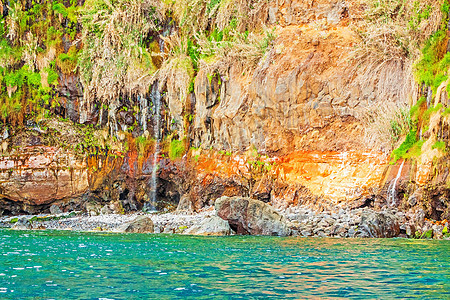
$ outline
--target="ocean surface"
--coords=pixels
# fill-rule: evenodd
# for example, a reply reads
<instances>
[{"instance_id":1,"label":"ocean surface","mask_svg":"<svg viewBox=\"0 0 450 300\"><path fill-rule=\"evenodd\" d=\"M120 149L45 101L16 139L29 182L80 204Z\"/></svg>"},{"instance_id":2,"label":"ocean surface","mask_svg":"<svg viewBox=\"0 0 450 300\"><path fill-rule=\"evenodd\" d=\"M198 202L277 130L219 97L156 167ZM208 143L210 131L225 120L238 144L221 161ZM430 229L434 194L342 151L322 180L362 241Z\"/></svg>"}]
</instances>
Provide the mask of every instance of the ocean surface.
<instances>
[{"instance_id":1,"label":"ocean surface","mask_svg":"<svg viewBox=\"0 0 450 300\"><path fill-rule=\"evenodd\" d=\"M79 233L58 231L20 231L0 230L0 299L306 299L330 298L373 299L413 298L426 299L450 299L450 241L391 239L288 238L243 236L221 237L200 237L171 235Z\"/></svg>"}]
</instances>

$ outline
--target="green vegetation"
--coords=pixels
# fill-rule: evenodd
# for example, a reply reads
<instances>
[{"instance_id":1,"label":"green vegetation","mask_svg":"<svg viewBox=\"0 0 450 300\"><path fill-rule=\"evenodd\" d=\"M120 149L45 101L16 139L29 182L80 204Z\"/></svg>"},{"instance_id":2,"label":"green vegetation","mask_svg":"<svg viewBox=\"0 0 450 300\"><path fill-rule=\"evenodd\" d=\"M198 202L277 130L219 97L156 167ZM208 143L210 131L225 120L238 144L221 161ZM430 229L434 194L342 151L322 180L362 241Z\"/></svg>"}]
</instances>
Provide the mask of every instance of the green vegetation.
<instances>
[{"instance_id":1,"label":"green vegetation","mask_svg":"<svg viewBox=\"0 0 450 300\"><path fill-rule=\"evenodd\" d=\"M144 136L138 136L135 141L136 142L136 146L138 151L138 155L141 157L145 155L145 154L148 150L149 146L153 145L156 142L152 139L148 139Z\"/></svg>"},{"instance_id":2,"label":"green vegetation","mask_svg":"<svg viewBox=\"0 0 450 300\"><path fill-rule=\"evenodd\" d=\"M416 81L422 88L425 93L428 86L435 95L442 83L447 81L448 77L448 70L450 66L450 56L447 52L447 30L448 16L450 4L445 0L440 7L440 18L434 20L436 30L430 34L424 41L420 57L414 65L414 73ZM424 133L428 131L431 116L441 111L444 117L450 112L447 108L442 111L443 105L440 103L433 107L427 107L427 100L423 95L410 110L411 126L412 128L407 135L403 143L391 153L394 162L401 158L409 158L421 155L421 148L424 142L423 140L417 140L417 134L419 131ZM429 19L434 8L431 2L424 6L416 0L412 11L414 12L409 21L409 26L410 30L419 30L420 24ZM438 149L445 152L446 147L445 143L441 141L437 141L431 148Z\"/></svg>"},{"instance_id":3,"label":"green vegetation","mask_svg":"<svg viewBox=\"0 0 450 300\"><path fill-rule=\"evenodd\" d=\"M85 99L92 103L96 100L100 101L102 105L106 105L114 110L120 106L119 98L123 96L129 96L131 91L138 89L147 91L151 81L151 75L156 71L151 54L147 51L147 47L151 42L151 37L145 38L150 30L159 31L159 20L163 17L157 7L150 5L148 1L138 0L115 0L111 1L93 0L87 0L80 11L80 17L82 29L83 48L76 59L81 75L82 82L85 87L84 94Z\"/></svg>"},{"instance_id":4,"label":"green vegetation","mask_svg":"<svg viewBox=\"0 0 450 300\"><path fill-rule=\"evenodd\" d=\"M422 239L423 238L427 239L431 239L433 235L433 230L431 229L429 230L428 230L422 233L423 234L419 237Z\"/></svg>"},{"instance_id":5,"label":"green vegetation","mask_svg":"<svg viewBox=\"0 0 450 300\"><path fill-rule=\"evenodd\" d=\"M417 137L417 133L415 130L411 130L407 135L403 143L396 149L392 152L392 155L394 163L399 159L402 158L406 158L406 155L408 151L414 147L417 147L423 143L423 141L418 141L416 135Z\"/></svg>"},{"instance_id":6,"label":"green vegetation","mask_svg":"<svg viewBox=\"0 0 450 300\"><path fill-rule=\"evenodd\" d=\"M158 77L161 86L166 85L168 89L169 95L178 95L180 101L184 102L188 94L194 92L194 80L199 69L205 69L211 80L215 75L219 80L219 89L221 84L221 77L227 75L231 64L243 69L253 69L271 46L274 39L274 31L264 28L257 19L258 13L267 9L267 1L263 0L239 1L222 1L218 0L204 1L187 0L185 1L166 1L166 9L173 17L180 28L179 32L165 39L166 44L169 50L168 56L159 70Z\"/></svg>"},{"instance_id":7,"label":"green vegetation","mask_svg":"<svg viewBox=\"0 0 450 300\"><path fill-rule=\"evenodd\" d=\"M70 74L75 72L76 70L78 58L78 51L76 47L72 45L68 51L67 53L62 53L58 56L56 61L58 66L64 74Z\"/></svg>"},{"instance_id":8,"label":"green vegetation","mask_svg":"<svg viewBox=\"0 0 450 300\"><path fill-rule=\"evenodd\" d=\"M180 140L172 139L169 146L169 158L172 160L174 160L181 157L185 154L186 151L185 142L184 140Z\"/></svg>"},{"instance_id":9,"label":"green vegetation","mask_svg":"<svg viewBox=\"0 0 450 300\"><path fill-rule=\"evenodd\" d=\"M420 112L421 106L422 108L425 104L426 106L426 98L422 96L419 99L415 105L411 107L410 112L410 114L412 122L417 123L419 119Z\"/></svg>"},{"instance_id":10,"label":"green vegetation","mask_svg":"<svg viewBox=\"0 0 450 300\"><path fill-rule=\"evenodd\" d=\"M446 107L442 113L442 116L445 117L449 115L450 113L450 107L447 107L447 109Z\"/></svg>"},{"instance_id":11,"label":"green vegetation","mask_svg":"<svg viewBox=\"0 0 450 300\"><path fill-rule=\"evenodd\" d=\"M271 47L275 37L273 29L267 29L261 20L261 14L267 15L268 0L235 1L215 0L156 1L146 0L95 0L77 1L73 0L39 1L12 0L7 3L8 9L0 18L0 120L13 126L24 124L26 120L33 120L32 124L57 116L68 119L68 102L74 100L82 122L87 121L97 124L78 126L79 134L82 141L71 147L90 153L106 146L106 137L98 138L95 127L107 123L109 133L117 136L120 127L117 115L132 112L135 120L139 120L141 105L138 101L139 97L147 96L152 85L157 82L165 97L177 98L183 105L184 127L190 126L194 118L186 100L189 92L193 92L195 79L200 70L204 70L210 79L210 83L220 89L223 78L227 78L231 63L242 70L242 74L250 74ZM180 157L185 151L185 141L171 140L168 153L171 158ZM151 140L138 136L135 141L140 156L147 151ZM135 121L128 129L135 137L143 131ZM83 93L83 99L73 100L71 93L74 86ZM183 124L172 124L171 130L184 130ZM127 141L126 148L134 149L134 142ZM169 24L171 28L168 35L164 32ZM81 84L77 80L79 76Z\"/></svg>"},{"instance_id":12,"label":"green vegetation","mask_svg":"<svg viewBox=\"0 0 450 300\"><path fill-rule=\"evenodd\" d=\"M62 45L62 38L69 42L75 38L73 32L77 22L76 13L76 1L71 1L66 8L62 1L41 1L41 3L16 0L9 3L8 15L0 18L1 25L0 34L0 111L2 122L21 125L28 118L37 120L47 117L50 113L55 112L60 103L57 88L59 76L59 69L55 62L55 57L65 54ZM77 50L74 46L69 56L76 55Z\"/></svg>"},{"instance_id":13,"label":"green vegetation","mask_svg":"<svg viewBox=\"0 0 450 300\"><path fill-rule=\"evenodd\" d=\"M433 8L432 6L428 4L423 7L420 7L420 2L416 0L413 4L413 12L416 12L410 18L408 24L410 29L415 31L420 30L420 27L419 27L422 22L423 21L428 19L429 18Z\"/></svg>"},{"instance_id":14,"label":"green vegetation","mask_svg":"<svg viewBox=\"0 0 450 300\"><path fill-rule=\"evenodd\" d=\"M443 141L436 141L434 145L433 143L432 149L437 149L443 152L445 152L446 148L446 143Z\"/></svg>"},{"instance_id":15,"label":"green vegetation","mask_svg":"<svg viewBox=\"0 0 450 300\"><path fill-rule=\"evenodd\" d=\"M440 84L448 79L447 72L450 65L450 54L446 52L446 45L447 29L449 5L450 4L445 0L441 8L442 18L438 30L429 37L421 51L422 55L419 61L415 65L415 73L416 81L420 84L424 84L427 86L431 87L434 93L435 93ZM423 15L429 16L429 13L427 9L427 14Z\"/></svg>"}]
</instances>

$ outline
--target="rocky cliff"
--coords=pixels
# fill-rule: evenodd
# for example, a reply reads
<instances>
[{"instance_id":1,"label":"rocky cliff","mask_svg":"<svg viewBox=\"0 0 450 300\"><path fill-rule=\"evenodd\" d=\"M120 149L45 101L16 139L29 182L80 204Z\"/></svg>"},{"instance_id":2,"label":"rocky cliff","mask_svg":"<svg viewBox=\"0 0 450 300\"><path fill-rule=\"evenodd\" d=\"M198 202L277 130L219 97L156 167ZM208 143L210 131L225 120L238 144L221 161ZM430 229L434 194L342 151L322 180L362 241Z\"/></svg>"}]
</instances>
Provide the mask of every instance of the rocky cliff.
<instances>
[{"instance_id":1,"label":"rocky cliff","mask_svg":"<svg viewBox=\"0 0 450 300\"><path fill-rule=\"evenodd\" d=\"M448 141L447 42L448 2L442 1L336 1L328 0L306 1L214 1L91 0L85 1L15 1L3 4L1 53L2 91L2 157L0 161L0 214L34 213L49 210L52 205L66 211L79 208L97 213L120 212L144 209L198 211L222 196L243 196L261 200L280 210L305 205L317 211L370 207L376 209L391 206L414 212L423 211L427 217L438 221L450 217L447 182L448 172L447 145Z\"/></svg>"}]
</instances>

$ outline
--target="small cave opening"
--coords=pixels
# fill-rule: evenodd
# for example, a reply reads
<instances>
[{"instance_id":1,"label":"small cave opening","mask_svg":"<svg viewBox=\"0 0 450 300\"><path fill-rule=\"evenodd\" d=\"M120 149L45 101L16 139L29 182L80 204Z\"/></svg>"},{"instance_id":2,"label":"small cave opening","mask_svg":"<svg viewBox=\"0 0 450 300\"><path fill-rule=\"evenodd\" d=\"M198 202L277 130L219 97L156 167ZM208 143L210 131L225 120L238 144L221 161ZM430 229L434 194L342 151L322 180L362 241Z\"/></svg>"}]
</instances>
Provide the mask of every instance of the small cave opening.
<instances>
[{"instance_id":1,"label":"small cave opening","mask_svg":"<svg viewBox=\"0 0 450 300\"><path fill-rule=\"evenodd\" d=\"M158 182L156 202L156 209L160 211L174 211L177 207L180 200L181 196L176 187L174 183L160 178Z\"/></svg>"},{"instance_id":2,"label":"small cave opening","mask_svg":"<svg viewBox=\"0 0 450 300\"><path fill-rule=\"evenodd\" d=\"M7 216L11 216L12 215L12 211L6 209L2 211L0 215Z\"/></svg>"},{"instance_id":3,"label":"small cave opening","mask_svg":"<svg viewBox=\"0 0 450 300\"><path fill-rule=\"evenodd\" d=\"M374 206L375 201L375 197L373 196L369 197L368 197L364 199L364 202L357 208L373 208Z\"/></svg>"},{"instance_id":4,"label":"small cave opening","mask_svg":"<svg viewBox=\"0 0 450 300\"><path fill-rule=\"evenodd\" d=\"M119 196L119 200L121 201L125 201L129 199L128 198L129 190L128 189L124 189L124 191L120 192Z\"/></svg>"}]
</instances>

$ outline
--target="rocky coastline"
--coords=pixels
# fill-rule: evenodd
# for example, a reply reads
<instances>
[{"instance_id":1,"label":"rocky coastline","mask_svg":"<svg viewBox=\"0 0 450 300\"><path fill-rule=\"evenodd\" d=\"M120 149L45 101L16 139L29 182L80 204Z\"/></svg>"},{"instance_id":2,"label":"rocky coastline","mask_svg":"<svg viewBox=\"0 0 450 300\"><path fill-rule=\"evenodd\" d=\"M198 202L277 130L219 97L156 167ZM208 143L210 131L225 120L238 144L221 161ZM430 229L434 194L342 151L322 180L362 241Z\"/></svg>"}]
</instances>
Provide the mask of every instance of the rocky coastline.
<instances>
[{"instance_id":1,"label":"rocky coastline","mask_svg":"<svg viewBox=\"0 0 450 300\"><path fill-rule=\"evenodd\" d=\"M318 212L304 206L290 207L284 210L277 210L260 201L248 198L223 196L216 201L215 206L210 206L197 213L176 212L162 213L151 213L139 212L128 214L107 214L91 215L81 212L76 212L53 214L10 216L0 217L0 228L8 228L18 230L69 230L85 232L94 231L123 233L127 232L142 233L154 233L200 235L264 235L310 237L359 238L392 238L396 237L422 239L450 239L449 224L447 220L436 222L426 219L424 211L410 212L405 212L392 208L386 208L379 210L368 208L360 208L349 210L326 211Z\"/></svg>"}]
</instances>

